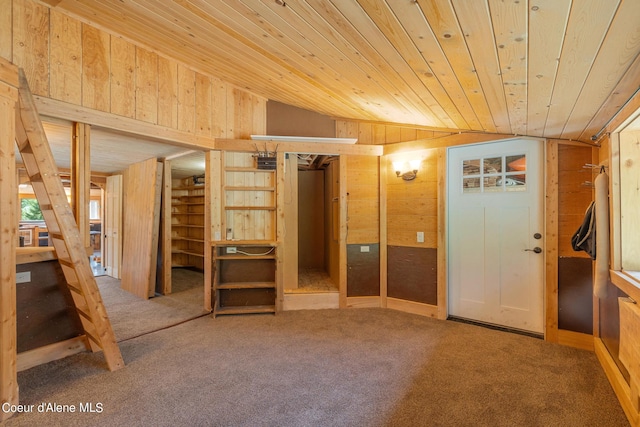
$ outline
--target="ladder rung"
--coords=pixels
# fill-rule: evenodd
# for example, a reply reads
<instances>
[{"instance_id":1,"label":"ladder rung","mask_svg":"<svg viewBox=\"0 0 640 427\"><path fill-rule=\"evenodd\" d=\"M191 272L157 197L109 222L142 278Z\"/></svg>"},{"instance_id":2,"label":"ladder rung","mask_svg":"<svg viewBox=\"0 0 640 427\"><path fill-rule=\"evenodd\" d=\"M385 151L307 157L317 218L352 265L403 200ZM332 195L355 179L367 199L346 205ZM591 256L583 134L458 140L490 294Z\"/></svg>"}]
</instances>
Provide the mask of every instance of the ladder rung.
<instances>
[{"instance_id":1,"label":"ladder rung","mask_svg":"<svg viewBox=\"0 0 640 427\"><path fill-rule=\"evenodd\" d=\"M78 284L75 284L67 283L67 287L72 291L82 296L84 296L84 292L78 287L76 285Z\"/></svg>"},{"instance_id":2,"label":"ladder rung","mask_svg":"<svg viewBox=\"0 0 640 427\"><path fill-rule=\"evenodd\" d=\"M75 268L75 266L73 262L71 262L71 260L64 258L59 258L59 263L66 266L71 268Z\"/></svg>"},{"instance_id":3,"label":"ladder rung","mask_svg":"<svg viewBox=\"0 0 640 427\"><path fill-rule=\"evenodd\" d=\"M43 211L49 211L53 210L52 205L48 204L44 204L40 205L40 210Z\"/></svg>"},{"instance_id":4,"label":"ladder rung","mask_svg":"<svg viewBox=\"0 0 640 427\"><path fill-rule=\"evenodd\" d=\"M29 176L31 182L42 182L42 177L40 173L34 173L34 174Z\"/></svg>"},{"instance_id":5,"label":"ladder rung","mask_svg":"<svg viewBox=\"0 0 640 427\"><path fill-rule=\"evenodd\" d=\"M99 339L95 337L90 333L85 330L85 335L99 347L102 348L102 347L101 343Z\"/></svg>"},{"instance_id":6,"label":"ladder rung","mask_svg":"<svg viewBox=\"0 0 640 427\"><path fill-rule=\"evenodd\" d=\"M93 320L89 313L84 309L84 307L81 308L81 307L76 306L76 309L79 314L90 322L93 322Z\"/></svg>"},{"instance_id":7,"label":"ladder rung","mask_svg":"<svg viewBox=\"0 0 640 427\"><path fill-rule=\"evenodd\" d=\"M30 141L28 138L23 141L18 143L19 147L18 147L20 152L22 153L25 152L32 153L32 149L31 146Z\"/></svg>"},{"instance_id":8,"label":"ladder rung","mask_svg":"<svg viewBox=\"0 0 640 427\"><path fill-rule=\"evenodd\" d=\"M53 233L49 232L49 237L51 237L53 239L61 240L65 240L62 234L58 233Z\"/></svg>"}]
</instances>

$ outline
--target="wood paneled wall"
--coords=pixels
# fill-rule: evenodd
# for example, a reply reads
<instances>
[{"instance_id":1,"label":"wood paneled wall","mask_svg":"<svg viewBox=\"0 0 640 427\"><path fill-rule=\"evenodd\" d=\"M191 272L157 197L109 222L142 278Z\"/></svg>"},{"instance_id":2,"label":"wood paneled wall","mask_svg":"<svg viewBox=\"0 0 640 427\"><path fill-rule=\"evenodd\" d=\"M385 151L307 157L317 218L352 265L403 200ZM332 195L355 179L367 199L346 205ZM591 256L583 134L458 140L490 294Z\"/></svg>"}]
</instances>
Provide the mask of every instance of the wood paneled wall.
<instances>
[{"instance_id":1,"label":"wood paneled wall","mask_svg":"<svg viewBox=\"0 0 640 427\"><path fill-rule=\"evenodd\" d=\"M358 137L358 144L375 145L381 145L412 141L449 135L451 133L433 131L405 126L385 124L338 120L336 123L336 137Z\"/></svg>"},{"instance_id":2,"label":"wood paneled wall","mask_svg":"<svg viewBox=\"0 0 640 427\"><path fill-rule=\"evenodd\" d=\"M389 245L425 247L436 248L437 224L437 161L435 150L421 152L423 161L416 181L406 182L396 177L391 165L387 171L389 179L387 204ZM380 241L380 205L380 158L368 156L347 156L348 227L347 244L375 243ZM358 138L358 144L373 145L383 145L432 138L449 135L448 133L394 125L338 120L336 124L336 136ZM416 231L425 231L425 243L416 243Z\"/></svg>"},{"instance_id":3,"label":"wood paneled wall","mask_svg":"<svg viewBox=\"0 0 640 427\"><path fill-rule=\"evenodd\" d=\"M558 144L558 220L559 228L558 251L560 257L589 257L584 251L577 252L572 249L571 238L582 223L586 210L593 199L593 188L584 183L592 183L596 175L593 170L583 168L584 165L592 163L593 149L587 146L581 146Z\"/></svg>"},{"instance_id":4,"label":"wood paneled wall","mask_svg":"<svg viewBox=\"0 0 640 427\"><path fill-rule=\"evenodd\" d=\"M0 55L24 69L34 94L141 121L206 137L247 138L253 133L266 133L266 100L228 84L212 76L203 74L171 59L163 57L150 50L53 10L35 0L0 0Z\"/></svg>"}]
</instances>

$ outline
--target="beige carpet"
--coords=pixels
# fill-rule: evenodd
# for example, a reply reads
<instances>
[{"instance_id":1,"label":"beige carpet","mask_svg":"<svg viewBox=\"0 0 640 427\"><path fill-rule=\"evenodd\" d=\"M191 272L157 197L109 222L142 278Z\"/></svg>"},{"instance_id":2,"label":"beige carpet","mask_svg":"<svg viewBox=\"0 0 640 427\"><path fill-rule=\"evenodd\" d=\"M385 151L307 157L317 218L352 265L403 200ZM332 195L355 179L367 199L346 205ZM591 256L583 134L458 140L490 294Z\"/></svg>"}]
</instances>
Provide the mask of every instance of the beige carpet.
<instances>
[{"instance_id":1,"label":"beige carpet","mask_svg":"<svg viewBox=\"0 0 640 427\"><path fill-rule=\"evenodd\" d=\"M119 280L106 276L95 277L100 291L117 340L122 341L171 326L197 317L207 313L204 311L203 288L203 273L191 270L176 268L172 270L172 293L168 295L158 295L153 298L145 300L121 289Z\"/></svg>"},{"instance_id":2,"label":"beige carpet","mask_svg":"<svg viewBox=\"0 0 640 427\"><path fill-rule=\"evenodd\" d=\"M126 367L116 372L108 372L101 354L84 353L19 373L21 403L37 405L42 402L72 405L101 403L102 413L21 413L9 421L7 426L82 426L93 425L116 426L548 426L628 426L622 410L593 353L544 342L538 339L449 321L440 321L385 309L350 309L285 312L276 315L207 316L120 343Z\"/></svg>"}]
</instances>

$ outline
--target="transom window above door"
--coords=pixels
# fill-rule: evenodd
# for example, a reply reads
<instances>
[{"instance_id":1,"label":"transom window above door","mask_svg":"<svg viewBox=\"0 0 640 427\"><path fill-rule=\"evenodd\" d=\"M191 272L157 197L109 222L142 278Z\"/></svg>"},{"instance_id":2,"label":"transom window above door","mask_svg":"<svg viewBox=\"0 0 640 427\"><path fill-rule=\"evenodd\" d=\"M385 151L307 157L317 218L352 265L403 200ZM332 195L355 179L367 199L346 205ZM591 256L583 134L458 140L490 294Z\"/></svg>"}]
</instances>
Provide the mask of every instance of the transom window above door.
<instances>
[{"instance_id":1,"label":"transom window above door","mask_svg":"<svg viewBox=\"0 0 640 427\"><path fill-rule=\"evenodd\" d=\"M516 154L518 155L495 156L464 160L463 159L461 172L463 177L462 182L462 193L482 193L501 192L526 191L526 154Z\"/></svg>"}]
</instances>

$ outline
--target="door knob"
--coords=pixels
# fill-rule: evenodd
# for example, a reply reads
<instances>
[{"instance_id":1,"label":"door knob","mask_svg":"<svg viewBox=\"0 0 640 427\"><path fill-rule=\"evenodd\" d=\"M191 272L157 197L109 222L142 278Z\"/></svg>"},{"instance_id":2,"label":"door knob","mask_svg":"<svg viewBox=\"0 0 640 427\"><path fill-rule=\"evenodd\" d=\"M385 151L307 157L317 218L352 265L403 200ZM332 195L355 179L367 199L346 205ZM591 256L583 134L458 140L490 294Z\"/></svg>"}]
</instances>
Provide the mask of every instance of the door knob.
<instances>
[{"instance_id":1,"label":"door knob","mask_svg":"<svg viewBox=\"0 0 640 427\"><path fill-rule=\"evenodd\" d=\"M534 252L538 254L542 252L542 249L540 247L536 247L532 249L525 249L525 251L530 251Z\"/></svg>"}]
</instances>

